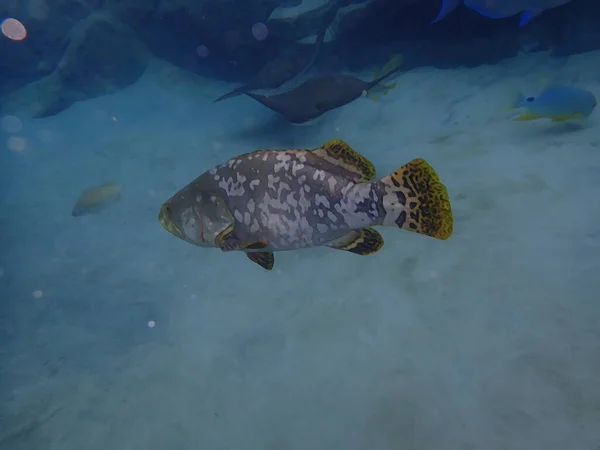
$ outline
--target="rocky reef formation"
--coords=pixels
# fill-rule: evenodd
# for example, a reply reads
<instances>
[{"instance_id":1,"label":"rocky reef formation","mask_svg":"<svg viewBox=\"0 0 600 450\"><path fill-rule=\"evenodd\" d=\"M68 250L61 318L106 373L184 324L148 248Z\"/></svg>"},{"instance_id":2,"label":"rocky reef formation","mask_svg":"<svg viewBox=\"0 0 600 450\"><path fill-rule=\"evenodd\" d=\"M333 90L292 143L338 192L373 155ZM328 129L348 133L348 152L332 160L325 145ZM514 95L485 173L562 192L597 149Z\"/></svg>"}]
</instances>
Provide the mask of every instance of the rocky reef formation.
<instances>
[{"instance_id":1,"label":"rocky reef formation","mask_svg":"<svg viewBox=\"0 0 600 450\"><path fill-rule=\"evenodd\" d=\"M405 69L425 64L445 67L490 63L528 51L550 49L560 56L600 47L600 6L596 0L578 0L546 12L525 27L518 27L518 18L495 20L484 17L467 8L459 7L448 17L436 24L430 23L439 13L441 0L6 0L0 3L0 17L14 17L25 25L28 33L26 39L17 42L0 35L0 98L3 111L39 117L55 114L77 101L113 92L136 81L144 71L150 55L162 58L183 69L224 80L246 82L256 75L272 58L296 47L312 43L333 2L340 8L324 41L329 50L322 62L330 71L341 68L358 69L382 65L391 54L402 53L405 57Z\"/></svg>"},{"instance_id":2,"label":"rocky reef formation","mask_svg":"<svg viewBox=\"0 0 600 450\"><path fill-rule=\"evenodd\" d=\"M111 93L136 81L143 73L148 62L148 52L132 30L110 16L101 13L93 12L73 26L65 36L66 45L60 59L54 63L54 69L48 74L6 95L2 108L5 113L16 113L22 116L43 117L56 114L78 101Z\"/></svg>"}]
</instances>

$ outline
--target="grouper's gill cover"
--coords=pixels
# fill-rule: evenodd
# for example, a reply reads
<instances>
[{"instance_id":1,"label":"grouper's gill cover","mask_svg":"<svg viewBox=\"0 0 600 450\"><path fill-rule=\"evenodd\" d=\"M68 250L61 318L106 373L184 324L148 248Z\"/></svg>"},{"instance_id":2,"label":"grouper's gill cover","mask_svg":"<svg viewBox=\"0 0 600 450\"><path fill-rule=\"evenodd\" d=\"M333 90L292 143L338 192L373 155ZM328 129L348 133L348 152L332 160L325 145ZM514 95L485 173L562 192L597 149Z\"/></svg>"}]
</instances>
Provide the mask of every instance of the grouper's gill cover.
<instances>
[{"instance_id":1,"label":"grouper's gill cover","mask_svg":"<svg viewBox=\"0 0 600 450\"><path fill-rule=\"evenodd\" d=\"M381 180L373 182L376 170L372 164L342 141L334 140L313 151L303 150L262 150L238 156L206 172L168 201L179 214L172 214L167 221L163 216L160 223L171 232L168 221L174 221L181 230L185 219L183 211L193 210L205 224L211 221L220 224L220 232L211 239L202 233L197 234L196 239L220 248L225 251L240 250L247 252L250 259L268 269L273 268L273 252L322 245L361 254L375 253L383 246L383 238L371 227L379 225L397 227L445 240L452 234L452 214L446 189L433 169L422 159L414 160ZM215 218L215 211L202 206L208 196L222 199L223 205Z\"/></svg>"}]
</instances>

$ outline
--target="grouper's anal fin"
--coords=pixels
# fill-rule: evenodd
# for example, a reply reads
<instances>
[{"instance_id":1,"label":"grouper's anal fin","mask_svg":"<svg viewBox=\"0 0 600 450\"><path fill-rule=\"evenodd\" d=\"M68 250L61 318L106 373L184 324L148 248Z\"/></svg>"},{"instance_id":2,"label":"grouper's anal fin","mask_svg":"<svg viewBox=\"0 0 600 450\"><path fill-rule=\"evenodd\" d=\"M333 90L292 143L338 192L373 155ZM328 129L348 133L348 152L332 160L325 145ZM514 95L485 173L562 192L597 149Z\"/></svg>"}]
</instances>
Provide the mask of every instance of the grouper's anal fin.
<instances>
[{"instance_id":1,"label":"grouper's anal fin","mask_svg":"<svg viewBox=\"0 0 600 450\"><path fill-rule=\"evenodd\" d=\"M327 247L350 252L360 255L368 255L373 254L380 250L383 247L384 243L383 237L374 228L366 227L361 229L352 231L347 235L325 244Z\"/></svg>"},{"instance_id":2,"label":"grouper's anal fin","mask_svg":"<svg viewBox=\"0 0 600 450\"><path fill-rule=\"evenodd\" d=\"M273 252L247 252L247 257L253 262L259 265L267 270L272 270L274 263L274 256Z\"/></svg>"}]
</instances>

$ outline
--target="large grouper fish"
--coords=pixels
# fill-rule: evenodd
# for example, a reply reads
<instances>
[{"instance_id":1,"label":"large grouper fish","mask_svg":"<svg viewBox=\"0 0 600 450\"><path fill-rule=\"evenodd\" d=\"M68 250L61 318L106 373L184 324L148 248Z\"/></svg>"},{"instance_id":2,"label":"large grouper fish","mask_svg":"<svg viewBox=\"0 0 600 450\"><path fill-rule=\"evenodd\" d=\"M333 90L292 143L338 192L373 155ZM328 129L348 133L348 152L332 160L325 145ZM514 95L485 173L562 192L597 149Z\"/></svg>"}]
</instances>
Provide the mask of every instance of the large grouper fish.
<instances>
[{"instance_id":1,"label":"large grouper fish","mask_svg":"<svg viewBox=\"0 0 600 450\"><path fill-rule=\"evenodd\" d=\"M244 251L249 259L270 271L274 264L273 252L317 246L325 246L362 255L373 254L383 247L383 237L371 226L387 226L400 228L444 240L452 236L453 218L447 190L432 167L423 159L415 159L377 182L373 164L343 141L335 139L314 150L260 150L238 156L204 173L178 192L161 206L158 218L163 227L178 238L201 247L217 247L224 251Z\"/></svg>"}]
</instances>

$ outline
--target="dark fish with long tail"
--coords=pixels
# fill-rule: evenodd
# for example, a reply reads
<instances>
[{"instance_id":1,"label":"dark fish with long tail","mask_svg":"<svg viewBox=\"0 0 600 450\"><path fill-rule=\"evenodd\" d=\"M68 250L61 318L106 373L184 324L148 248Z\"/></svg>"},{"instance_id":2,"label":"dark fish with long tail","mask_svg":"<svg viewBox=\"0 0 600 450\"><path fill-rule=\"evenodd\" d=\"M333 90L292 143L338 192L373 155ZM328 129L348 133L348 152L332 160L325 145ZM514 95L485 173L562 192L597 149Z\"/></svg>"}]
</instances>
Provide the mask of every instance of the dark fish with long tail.
<instances>
[{"instance_id":1,"label":"dark fish with long tail","mask_svg":"<svg viewBox=\"0 0 600 450\"><path fill-rule=\"evenodd\" d=\"M400 63L382 75L369 82L364 81L350 75L342 74L323 76L310 79L291 91L271 96L246 92L245 94L256 100L268 108L280 114L288 121L295 124L301 124L315 119L328 111L345 105L362 96L367 94L369 90L376 86L384 80L400 70Z\"/></svg>"}]
</instances>

